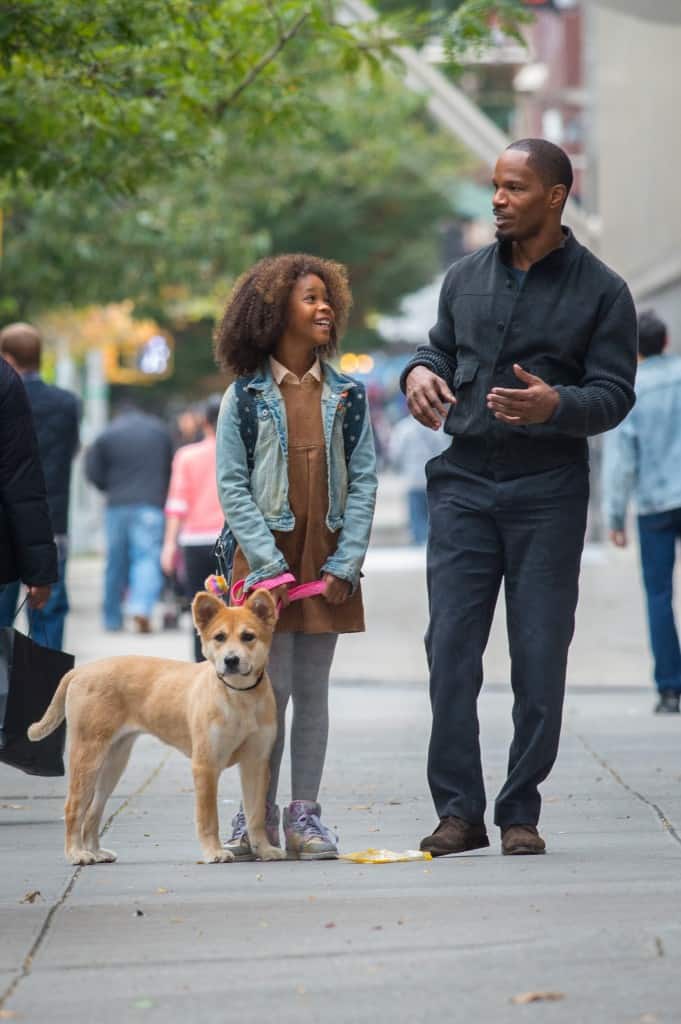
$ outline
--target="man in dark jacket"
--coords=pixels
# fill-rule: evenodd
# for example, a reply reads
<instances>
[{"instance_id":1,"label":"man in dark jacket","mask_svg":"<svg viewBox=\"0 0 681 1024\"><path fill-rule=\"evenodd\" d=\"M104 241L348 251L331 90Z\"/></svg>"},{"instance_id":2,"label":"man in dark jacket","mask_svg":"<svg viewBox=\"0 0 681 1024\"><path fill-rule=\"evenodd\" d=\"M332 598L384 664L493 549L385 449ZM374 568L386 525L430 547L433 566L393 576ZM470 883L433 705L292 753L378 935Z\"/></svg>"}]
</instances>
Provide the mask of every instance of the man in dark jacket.
<instances>
[{"instance_id":1,"label":"man in dark jacket","mask_svg":"<svg viewBox=\"0 0 681 1024\"><path fill-rule=\"evenodd\" d=\"M79 446L80 403L76 396L66 390L47 384L40 376L42 341L37 330L26 322L7 325L0 333L0 354L22 377L32 411L58 555L58 579L51 592L50 599L42 610L29 611L29 622L32 636L40 643L57 650L62 648L65 619L69 609L66 581L68 509L72 462ZM0 594L0 625L9 625L15 617L20 585L16 582Z\"/></svg>"},{"instance_id":2,"label":"man in dark jacket","mask_svg":"<svg viewBox=\"0 0 681 1024\"><path fill-rule=\"evenodd\" d=\"M164 530L164 507L168 488L173 451L170 432L161 420L127 405L120 412L86 452L86 474L90 482L107 495L106 525L107 541L107 560L104 594L104 622L106 630L119 631L123 624L122 601L127 590L127 606L137 630L142 633L150 633L152 610L159 597L163 581L160 559Z\"/></svg>"},{"instance_id":3,"label":"man in dark jacket","mask_svg":"<svg viewBox=\"0 0 681 1024\"><path fill-rule=\"evenodd\" d=\"M515 723L506 780L496 800L495 815L505 854L543 853L546 845L537 830L541 804L538 787L550 771L558 751L568 649L573 632L589 490L587 437L613 428L633 406L637 340L635 310L627 285L561 226L562 211L573 181L570 161L561 149L541 139L515 142L502 154L495 168L493 205L498 242L461 259L446 274L429 346L420 347L401 378L411 412L420 422L454 436L450 448L427 465L430 530L428 546L429 629L426 637L433 717L428 763L429 784L440 821L433 835L422 840L421 848L439 856L490 845L484 824L485 798L478 734L477 699L482 683L482 659L502 578L505 585Z\"/></svg>"},{"instance_id":4,"label":"man in dark jacket","mask_svg":"<svg viewBox=\"0 0 681 1024\"><path fill-rule=\"evenodd\" d=\"M44 607L49 598L51 584L57 580L57 555L46 497L45 486L28 399L20 378L7 362L0 358L0 590L20 579L28 588L28 602L34 610Z\"/></svg>"}]
</instances>

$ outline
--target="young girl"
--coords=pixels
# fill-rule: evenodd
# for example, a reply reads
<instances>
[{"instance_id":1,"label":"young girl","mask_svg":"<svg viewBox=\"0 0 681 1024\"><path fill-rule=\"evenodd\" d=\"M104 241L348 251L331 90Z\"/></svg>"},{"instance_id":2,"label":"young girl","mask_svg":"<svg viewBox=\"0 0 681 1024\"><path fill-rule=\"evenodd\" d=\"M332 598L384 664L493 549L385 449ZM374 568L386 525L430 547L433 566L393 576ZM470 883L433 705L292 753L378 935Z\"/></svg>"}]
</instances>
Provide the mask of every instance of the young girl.
<instances>
[{"instance_id":1,"label":"young girl","mask_svg":"<svg viewBox=\"0 0 681 1024\"><path fill-rule=\"evenodd\" d=\"M238 377L224 395L217 431L218 490L225 518L237 543L231 581L244 580L245 592L284 573L292 573L297 585L323 579L324 593L294 602L288 601L288 584L271 590L282 606L269 660L269 672L277 703L278 735L271 757L266 823L271 842L279 846L279 812L275 801L284 742L285 711L290 696L294 704L291 731L291 801L282 813L288 856L301 859L326 859L338 857L337 840L322 822L318 796L328 737L328 678L338 634L365 629L359 577L369 539L377 485L373 439L363 385L333 369L326 359L335 352L352 300L344 266L312 256L293 254L263 259L237 281L215 338L218 364ZM227 845L238 859L253 859L242 809L233 817L233 834Z\"/></svg>"}]
</instances>

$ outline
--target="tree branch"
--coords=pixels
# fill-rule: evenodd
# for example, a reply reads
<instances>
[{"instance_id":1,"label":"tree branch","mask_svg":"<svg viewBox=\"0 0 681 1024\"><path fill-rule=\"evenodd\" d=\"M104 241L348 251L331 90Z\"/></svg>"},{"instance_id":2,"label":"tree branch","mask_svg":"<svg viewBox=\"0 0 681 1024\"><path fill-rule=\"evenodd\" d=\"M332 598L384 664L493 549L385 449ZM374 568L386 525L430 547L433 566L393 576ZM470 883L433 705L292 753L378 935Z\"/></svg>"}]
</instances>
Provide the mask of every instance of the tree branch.
<instances>
[{"instance_id":1,"label":"tree branch","mask_svg":"<svg viewBox=\"0 0 681 1024\"><path fill-rule=\"evenodd\" d=\"M231 93L217 105L216 114L220 117L252 83L258 76L278 55L285 46L298 32L311 13L308 9L284 32L280 32L278 39L271 49L258 60Z\"/></svg>"}]
</instances>

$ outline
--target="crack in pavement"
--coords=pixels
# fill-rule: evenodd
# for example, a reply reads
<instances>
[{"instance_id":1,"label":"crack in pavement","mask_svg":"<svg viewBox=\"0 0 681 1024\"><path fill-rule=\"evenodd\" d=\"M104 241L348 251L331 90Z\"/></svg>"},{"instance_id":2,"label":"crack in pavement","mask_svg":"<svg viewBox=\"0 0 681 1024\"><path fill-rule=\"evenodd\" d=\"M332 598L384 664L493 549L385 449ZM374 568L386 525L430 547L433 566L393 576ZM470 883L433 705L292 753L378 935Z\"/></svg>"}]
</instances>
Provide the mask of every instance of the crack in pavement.
<instances>
[{"instance_id":1,"label":"crack in pavement","mask_svg":"<svg viewBox=\"0 0 681 1024\"><path fill-rule=\"evenodd\" d=\"M567 730L579 740L587 751L613 778L620 786L654 812L660 821L664 829L677 844L681 845L681 836L660 806L629 785L615 769L598 753L580 733L568 728Z\"/></svg>"},{"instance_id":2,"label":"crack in pavement","mask_svg":"<svg viewBox=\"0 0 681 1024\"><path fill-rule=\"evenodd\" d=\"M58 910L64 905L71 893L83 869L83 864L75 868L61 895L50 908L36 938L29 949L17 973L5 990L0 995L0 1011L4 1009L7 1002L15 993L20 983L30 975L34 960L47 935ZM100 833L100 837L105 835L118 815L129 806L134 799L143 794L160 773L173 752L169 749L153 770L137 789L126 798L107 819Z\"/></svg>"}]
</instances>

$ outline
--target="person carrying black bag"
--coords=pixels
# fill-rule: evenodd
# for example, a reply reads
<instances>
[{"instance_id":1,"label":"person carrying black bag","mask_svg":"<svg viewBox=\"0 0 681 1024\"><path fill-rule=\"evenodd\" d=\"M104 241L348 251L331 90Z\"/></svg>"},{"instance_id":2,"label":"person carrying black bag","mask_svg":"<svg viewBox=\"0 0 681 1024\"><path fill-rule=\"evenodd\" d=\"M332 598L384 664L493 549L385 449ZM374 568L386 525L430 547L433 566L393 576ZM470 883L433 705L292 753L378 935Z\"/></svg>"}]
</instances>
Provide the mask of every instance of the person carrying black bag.
<instances>
[{"instance_id":1,"label":"person carrying black bag","mask_svg":"<svg viewBox=\"0 0 681 1024\"><path fill-rule=\"evenodd\" d=\"M21 379L5 360L0 357L0 587L20 579L25 584L30 608L43 608L50 595L51 585L58 580L57 553L47 501L45 484L30 407ZM64 773L62 757L64 740L63 732L48 738L48 744L29 744L25 729L48 704L61 676L73 666L74 657L44 648L10 627L0 629L0 760L33 774L60 775Z\"/></svg>"}]
</instances>

